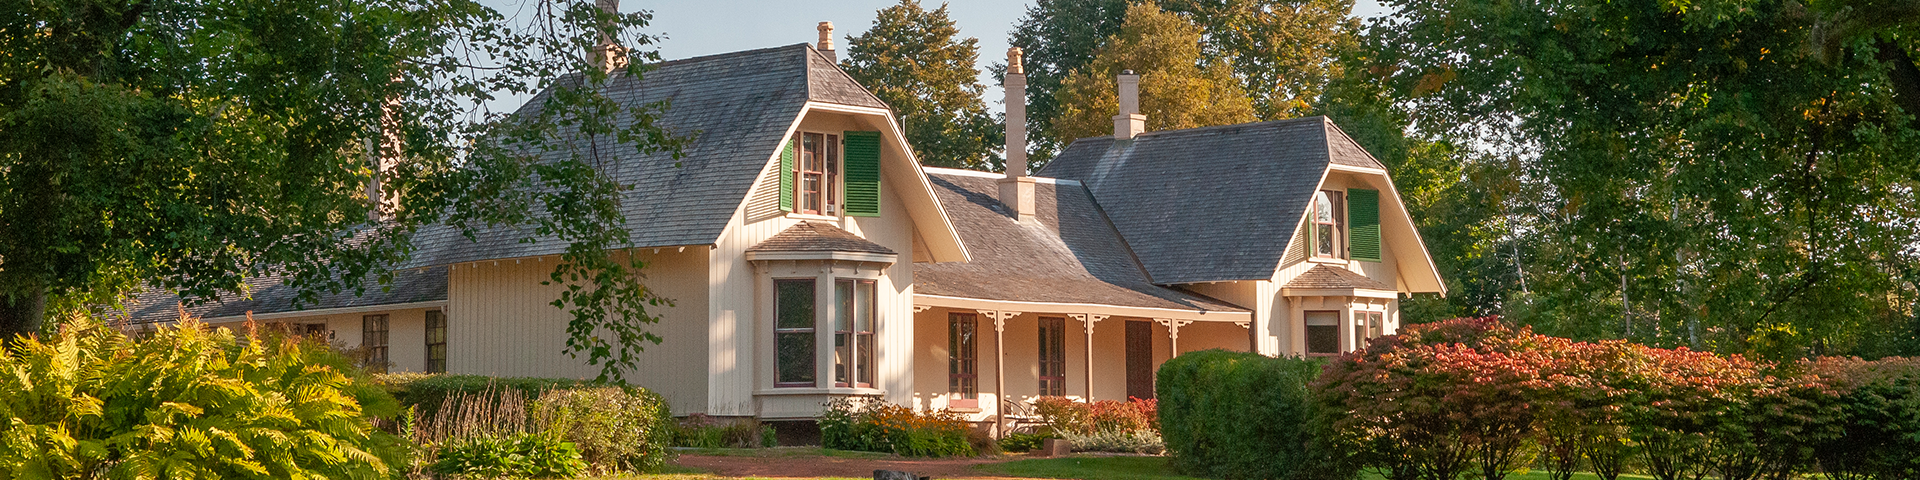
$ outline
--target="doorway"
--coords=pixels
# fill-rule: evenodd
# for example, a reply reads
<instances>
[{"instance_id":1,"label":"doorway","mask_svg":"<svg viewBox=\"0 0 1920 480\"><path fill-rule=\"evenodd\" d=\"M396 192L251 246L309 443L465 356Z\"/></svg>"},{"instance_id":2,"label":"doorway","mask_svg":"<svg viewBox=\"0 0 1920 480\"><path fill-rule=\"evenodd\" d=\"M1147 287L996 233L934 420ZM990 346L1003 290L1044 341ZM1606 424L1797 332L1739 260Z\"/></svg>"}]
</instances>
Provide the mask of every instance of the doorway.
<instances>
[{"instance_id":1,"label":"doorway","mask_svg":"<svg viewBox=\"0 0 1920 480\"><path fill-rule=\"evenodd\" d=\"M1153 357L1153 337L1152 324L1147 321L1127 321L1125 330L1127 395L1134 398L1147 399L1155 399Z\"/></svg>"}]
</instances>

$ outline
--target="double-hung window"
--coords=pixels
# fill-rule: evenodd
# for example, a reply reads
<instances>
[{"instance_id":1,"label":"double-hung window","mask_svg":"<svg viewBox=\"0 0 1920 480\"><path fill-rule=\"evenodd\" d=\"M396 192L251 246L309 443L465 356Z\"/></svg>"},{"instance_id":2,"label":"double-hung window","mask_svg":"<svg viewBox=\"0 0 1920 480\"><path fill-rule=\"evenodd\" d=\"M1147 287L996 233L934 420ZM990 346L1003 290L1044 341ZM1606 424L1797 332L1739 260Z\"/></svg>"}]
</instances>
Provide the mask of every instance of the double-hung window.
<instances>
[{"instance_id":1,"label":"double-hung window","mask_svg":"<svg viewBox=\"0 0 1920 480\"><path fill-rule=\"evenodd\" d=\"M1345 215L1341 192L1324 190L1315 193L1313 209L1314 230L1313 235L1313 252L1315 257L1324 258L1345 258L1346 254L1341 245L1344 235Z\"/></svg>"},{"instance_id":2,"label":"double-hung window","mask_svg":"<svg viewBox=\"0 0 1920 480\"><path fill-rule=\"evenodd\" d=\"M977 399L978 391L978 378L976 366L977 336L977 315L964 313L949 313L949 392L960 399L969 400Z\"/></svg>"},{"instance_id":3,"label":"double-hung window","mask_svg":"<svg viewBox=\"0 0 1920 480\"><path fill-rule=\"evenodd\" d=\"M797 191L795 196L798 200L797 209L800 213L827 215L838 215L838 186L841 167L839 135L816 133L801 133L800 138L799 161L797 166L795 187Z\"/></svg>"},{"instance_id":4,"label":"double-hung window","mask_svg":"<svg viewBox=\"0 0 1920 480\"><path fill-rule=\"evenodd\" d=\"M377 372L387 372L389 363L388 351L388 315L380 314L363 316L363 332L361 345L367 355L365 361L367 367Z\"/></svg>"},{"instance_id":5,"label":"double-hung window","mask_svg":"<svg viewBox=\"0 0 1920 480\"><path fill-rule=\"evenodd\" d=\"M840 279L835 281L835 386L869 388L873 383L874 318L876 307L874 280L854 279Z\"/></svg>"},{"instance_id":6,"label":"double-hung window","mask_svg":"<svg viewBox=\"0 0 1920 480\"><path fill-rule=\"evenodd\" d=\"M426 325L426 373L442 373L446 372L447 350L447 324L444 312L437 310L426 311L425 321Z\"/></svg>"},{"instance_id":7,"label":"double-hung window","mask_svg":"<svg viewBox=\"0 0 1920 480\"><path fill-rule=\"evenodd\" d=\"M779 279L774 281L775 289L775 335L777 363L775 386L815 386L816 371L815 318L815 279Z\"/></svg>"},{"instance_id":8,"label":"double-hung window","mask_svg":"<svg viewBox=\"0 0 1920 480\"><path fill-rule=\"evenodd\" d=\"M1340 315L1340 311L1308 311L1304 313L1307 354L1312 355L1336 355L1340 353L1340 328L1338 322Z\"/></svg>"},{"instance_id":9,"label":"double-hung window","mask_svg":"<svg viewBox=\"0 0 1920 480\"><path fill-rule=\"evenodd\" d=\"M1355 310L1353 314L1354 323L1353 327L1355 346L1353 350L1359 350L1363 348L1368 340L1382 336L1384 315L1385 312L1377 311L1367 311Z\"/></svg>"},{"instance_id":10,"label":"double-hung window","mask_svg":"<svg viewBox=\"0 0 1920 480\"><path fill-rule=\"evenodd\" d=\"M1065 319L1061 317L1040 317L1039 322L1038 340L1039 350L1039 395L1044 396L1064 396L1066 391L1065 356Z\"/></svg>"}]
</instances>

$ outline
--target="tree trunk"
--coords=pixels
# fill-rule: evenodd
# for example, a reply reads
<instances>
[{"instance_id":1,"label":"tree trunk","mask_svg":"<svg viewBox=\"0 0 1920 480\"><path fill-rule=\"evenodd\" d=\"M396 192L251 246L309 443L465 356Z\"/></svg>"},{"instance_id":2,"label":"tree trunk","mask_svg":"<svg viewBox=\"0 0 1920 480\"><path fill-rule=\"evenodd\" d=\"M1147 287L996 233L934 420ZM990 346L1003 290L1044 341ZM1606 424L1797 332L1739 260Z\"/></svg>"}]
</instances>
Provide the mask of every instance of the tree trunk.
<instances>
[{"instance_id":1,"label":"tree trunk","mask_svg":"<svg viewBox=\"0 0 1920 480\"><path fill-rule=\"evenodd\" d=\"M0 338L7 344L12 344L17 335L31 335L40 333L44 323L46 300L46 293L44 287L29 287L26 291L0 296Z\"/></svg>"}]
</instances>

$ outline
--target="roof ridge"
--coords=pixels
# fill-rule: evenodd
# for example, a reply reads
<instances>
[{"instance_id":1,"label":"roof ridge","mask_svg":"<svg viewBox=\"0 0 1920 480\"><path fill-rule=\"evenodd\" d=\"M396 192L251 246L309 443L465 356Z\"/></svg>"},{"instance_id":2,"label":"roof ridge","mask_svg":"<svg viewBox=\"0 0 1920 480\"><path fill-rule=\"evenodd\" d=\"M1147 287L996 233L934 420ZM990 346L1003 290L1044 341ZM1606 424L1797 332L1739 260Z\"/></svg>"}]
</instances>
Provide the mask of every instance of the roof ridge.
<instances>
[{"instance_id":1,"label":"roof ridge","mask_svg":"<svg viewBox=\"0 0 1920 480\"><path fill-rule=\"evenodd\" d=\"M811 44L802 43L806 50L815 56L827 62L840 77L858 87L860 92L870 99L883 106L891 113L897 113L892 111L892 106L875 95L872 90L847 73L834 59L827 57ZM809 61L809 66L805 71L809 77L814 74ZM809 98L812 98L811 82L809 82Z\"/></svg>"},{"instance_id":2,"label":"roof ridge","mask_svg":"<svg viewBox=\"0 0 1920 480\"><path fill-rule=\"evenodd\" d=\"M1274 126L1286 124L1303 123L1317 119L1322 121L1331 122L1325 115L1317 115L1313 116L1222 125L1217 125L1170 130L1150 131L1140 134L1141 137L1155 136L1153 137L1204 133L1217 130L1223 130L1235 128L1254 128L1266 126ZM1094 136L1075 139L1070 143L1086 140L1112 139L1112 136Z\"/></svg>"},{"instance_id":3,"label":"roof ridge","mask_svg":"<svg viewBox=\"0 0 1920 480\"><path fill-rule=\"evenodd\" d=\"M806 43L795 44L729 52L662 61L644 65L649 68L654 68L717 60L750 55L767 53L785 49L804 47Z\"/></svg>"}]
</instances>

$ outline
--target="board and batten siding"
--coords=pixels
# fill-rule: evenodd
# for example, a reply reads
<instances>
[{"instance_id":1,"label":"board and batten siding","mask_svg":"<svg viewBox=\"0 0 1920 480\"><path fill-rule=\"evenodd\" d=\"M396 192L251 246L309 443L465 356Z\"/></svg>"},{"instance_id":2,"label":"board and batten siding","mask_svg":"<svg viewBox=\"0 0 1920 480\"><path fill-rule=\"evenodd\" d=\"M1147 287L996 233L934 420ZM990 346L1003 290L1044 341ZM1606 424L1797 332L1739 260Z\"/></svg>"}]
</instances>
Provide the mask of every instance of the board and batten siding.
<instances>
[{"instance_id":1,"label":"board and batten siding","mask_svg":"<svg viewBox=\"0 0 1920 480\"><path fill-rule=\"evenodd\" d=\"M883 182L878 217L830 217L810 215L788 215L777 211L780 184L777 154L769 154L769 163L715 245L708 262L709 310L713 313L708 334L708 414L720 416L759 416L765 408L754 392L772 387L771 325L772 312L757 308L764 296L771 298L772 292L763 291L760 272L745 258L746 250L804 220L830 224L898 252L898 260L887 268L878 292L879 315L876 327L876 381L890 402L910 403L913 384L912 258L914 232L912 223L891 182ZM796 131L841 133L848 131L874 131L888 128L883 117L811 111L802 119ZM898 144L890 141L882 142L882 158L907 155ZM770 202L776 210L770 213L766 207Z\"/></svg>"},{"instance_id":2,"label":"board and batten siding","mask_svg":"<svg viewBox=\"0 0 1920 480\"><path fill-rule=\"evenodd\" d=\"M585 354L577 358L566 354L567 324L573 316L551 304L565 287L559 284L543 285L555 267L557 256L463 263L450 268L448 319L448 369L450 373L513 377L546 377L591 379L599 375L600 367L588 364ZM663 339L661 344L646 344L634 370L625 373L627 382L664 395L676 415L703 411L707 402L705 372L689 367L706 359L707 290L705 286L708 247L695 246L684 249L666 248L656 254L650 249L632 250L646 265L643 282L657 295L672 301L672 305L648 306L648 311L662 320L646 328Z\"/></svg>"},{"instance_id":3,"label":"board and batten siding","mask_svg":"<svg viewBox=\"0 0 1920 480\"><path fill-rule=\"evenodd\" d=\"M1304 213L1280 266L1271 280L1257 282L1263 304L1255 310L1257 339L1261 353L1272 355L1301 354L1305 353L1304 322L1293 313L1301 308L1298 301L1283 296L1281 290L1289 281L1319 264L1311 260L1307 217ZM1380 261L1349 260L1343 265L1336 263L1330 265L1351 270L1392 286L1399 287L1398 270L1395 254L1396 237L1413 234L1391 226L1391 222L1381 221ZM1328 173L1321 186L1322 190L1345 190L1351 188L1380 190L1379 209L1382 215L1389 211L1389 202L1399 202L1388 193L1384 178L1369 176L1365 178L1355 174L1337 171ZM1398 300L1389 302L1383 330L1388 333L1396 332L1399 325ZM1312 308L1326 308L1318 302Z\"/></svg>"},{"instance_id":4,"label":"board and batten siding","mask_svg":"<svg viewBox=\"0 0 1920 480\"><path fill-rule=\"evenodd\" d=\"M414 308L312 316L276 318L256 321L262 324L280 323L291 324L324 324L327 331L327 342L341 347L354 348L361 346L365 316L388 315L388 355L390 372L424 372L426 363L425 334L425 313L435 308ZM245 335L244 319L233 321L209 322L211 326L230 329L238 334Z\"/></svg>"}]
</instances>

